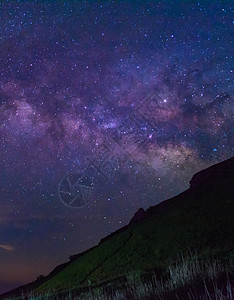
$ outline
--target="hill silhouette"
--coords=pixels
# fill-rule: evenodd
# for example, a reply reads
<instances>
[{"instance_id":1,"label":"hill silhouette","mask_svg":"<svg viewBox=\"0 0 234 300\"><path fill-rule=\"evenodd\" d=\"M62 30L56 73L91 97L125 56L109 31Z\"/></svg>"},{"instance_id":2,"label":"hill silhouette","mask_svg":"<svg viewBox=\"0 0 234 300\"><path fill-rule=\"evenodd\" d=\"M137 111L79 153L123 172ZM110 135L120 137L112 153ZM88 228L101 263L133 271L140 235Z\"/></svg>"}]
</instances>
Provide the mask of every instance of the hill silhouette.
<instances>
[{"instance_id":1,"label":"hill silhouette","mask_svg":"<svg viewBox=\"0 0 234 300\"><path fill-rule=\"evenodd\" d=\"M72 290L79 292L88 290L92 287L105 285L126 280L127 275L137 271L143 274L149 274L153 271L162 275L170 263L176 260L179 253L197 253L198 257L204 259L212 257L222 258L234 256L234 157L212 166L195 174L190 181L190 188L177 196L151 207L146 210L139 209L127 225L101 240L98 245L82 253L71 256L69 261L56 267L49 275L38 280L1 295L0 299L5 299L25 295L30 291L38 294L51 293L51 295L64 295Z\"/></svg>"}]
</instances>

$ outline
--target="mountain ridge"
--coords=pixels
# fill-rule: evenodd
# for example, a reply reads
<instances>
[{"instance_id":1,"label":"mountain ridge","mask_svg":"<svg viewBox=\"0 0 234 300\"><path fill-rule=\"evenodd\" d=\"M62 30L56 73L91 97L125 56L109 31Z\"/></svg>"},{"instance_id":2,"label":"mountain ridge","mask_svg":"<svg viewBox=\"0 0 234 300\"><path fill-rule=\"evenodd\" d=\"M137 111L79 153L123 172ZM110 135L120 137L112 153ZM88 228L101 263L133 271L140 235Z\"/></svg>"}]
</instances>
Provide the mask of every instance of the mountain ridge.
<instances>
[{"instance_id":1,"label":"mountain ridge","mask_svg":"<svg viewBox=\"0 0 234 300\"><path fill-rule=\"evenodd\" d=\"M229 202L234 200L230 196L233 191L234 161L234 157L214 165L193 175L191 180L189 189L176 196L162 202L154 206L149 207L146 211L142 209L138 210L130 221L128 225L125 226L100 240L99 244L81 253L70 256L70 261L64 263L58 266L42 279L22 286L9 292L5 293L0 296L0 300L8 296L31 289L33 290L47 283L52 279L52 281L64 271L69 270L69 267L78 262L84 257L88 255L93 251L97 251L98 247L105 247L105 243L110 243L111 240L118 238L121 234L127 236L121 240L122 244L117 241L116 250L111 253L115 256L119 251L120 255L122 250L130 240L134 234L136 239L136 228L141 228L145 222L145 224L151 222L153 225L152 230L158 229L154 223L158 216L168 213L169 212L170 221L176 217L175 211L178 211L187 222L186 216L186 212L198 210L199 213L199 205L203 205L202 210L202 214L205 211L216 213L216 211L211 207L206 207L205 202L200 201L200 197L206 197L206 193L212 193L212 190L215 189L215 193L214 197L221 195L225 191ZM88 272L81 282L83 285L87 281L91 274L95 279L94 273L103 268L103 261L101 260L95 267ZM218 215L220 219L219 225L225 227L225 235L227 230L228 231L222 218ZM203 240L210 239L209 243L213 243L211 236L208 233ZM219 199L219 201L215 208L221 211L222 207ZM231 244L226 243L226 248L224 252L231 248ZM211 219L210 221L213 227L218 230L221 228L216 228ZM190 231L194 234L190 223L188 226ZM189 207L186 206L189 198L191 198ZM199 201L191 201L197 197L198 196ZM232 234L232 225L228 234ZM159 258L163 259L163 254L159 254ZM206 229L207 223L202 223ZM200 230L198 236L202 234L202 230ZM183 237L180 242L178 238L178 243L182 243ZM179 209L185 209L181 213ZM171 210L173 212L171 218L170 216ZM107 255L112 261L112 257ZM196 211L197 217L199 217L199 215ZM197 243L197 238L194 239Z\"/></svg>"}]
</instances>

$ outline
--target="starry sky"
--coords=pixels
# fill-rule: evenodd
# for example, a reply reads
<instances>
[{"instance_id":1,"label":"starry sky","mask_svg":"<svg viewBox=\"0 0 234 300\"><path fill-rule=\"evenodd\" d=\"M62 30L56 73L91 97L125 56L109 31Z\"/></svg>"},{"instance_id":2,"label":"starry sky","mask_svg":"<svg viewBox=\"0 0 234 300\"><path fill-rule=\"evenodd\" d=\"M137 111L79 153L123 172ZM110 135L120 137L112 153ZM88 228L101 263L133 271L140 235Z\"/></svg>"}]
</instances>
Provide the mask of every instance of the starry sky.
<instances>
[{"instance_id":1,"label":"starry sky","mask_svg":"<svg viewBox=\"0 0 234 300\"><path fill-rule=\"evenodd\" d=\"M230 1L39 1L4 1L0 3L0 223L0 293L34 279L41 274L47 275L56 265L68 260L69 255L83 251L97 244L101 238L127 224L138 208L152 206L185 190L192 175L201 169L233 156L233 84L232 45L233 7ZM79 192L76 183L84 185L83 192ZM89 196L84 197L85 190Z\"/></svg>"}]
</instances>

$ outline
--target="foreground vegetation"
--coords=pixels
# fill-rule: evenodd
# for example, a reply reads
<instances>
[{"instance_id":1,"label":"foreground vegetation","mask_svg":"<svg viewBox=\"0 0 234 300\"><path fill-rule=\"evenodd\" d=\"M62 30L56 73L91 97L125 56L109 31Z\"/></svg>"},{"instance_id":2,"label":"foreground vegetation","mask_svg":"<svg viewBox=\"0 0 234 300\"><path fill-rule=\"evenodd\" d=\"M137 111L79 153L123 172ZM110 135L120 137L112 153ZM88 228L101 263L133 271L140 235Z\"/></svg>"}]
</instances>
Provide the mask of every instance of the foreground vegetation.
<instances>
[{"instance_id":1,"label":"foreground vegetation","mask_svg":"<svg viewBox=\"0 0 234 300\"><path fill-rule=\"evenodd\" d=\"M234 300L234 261L232 257L227 258L222 261L215 259L203 260L199 260L199 256L191 253L189 257L185 257L181 254L177 261L171 264L164 275L160 277L155 272L150 274L144 274L140 271L133 272L128 274L125 282L119 282L119 287L117 283L111 284L95 288L90 285L90 290L84 293L73 290L69 291L66 295L55 296L49 295L50 293L38 296L31 294L27 299L34 300L52 299L77 300L151 300L176 299L187 300L209 300L213 299L222 300ZM21 300L25 297L22 295Z\"/></svg>"}]
</instances>

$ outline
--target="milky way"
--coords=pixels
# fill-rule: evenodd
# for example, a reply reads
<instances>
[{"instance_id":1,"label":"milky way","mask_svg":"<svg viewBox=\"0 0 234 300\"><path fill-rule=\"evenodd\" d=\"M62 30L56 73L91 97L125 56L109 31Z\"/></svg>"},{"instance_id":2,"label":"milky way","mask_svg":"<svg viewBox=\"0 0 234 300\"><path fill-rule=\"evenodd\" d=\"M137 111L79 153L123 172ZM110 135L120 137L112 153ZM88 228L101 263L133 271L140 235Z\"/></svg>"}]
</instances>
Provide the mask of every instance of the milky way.
<instances>
[{"instance_id":1,"label":"milky way","mask_svg":"<svg viewBox=\"0 0 234 300\"><path fill-rule=\"evenodd\" d=\"M0 154L1 159L0 180L1 195L0 206L0 290L2 291L33 279L41 273L46 274L59 263L65 261L69 255L82 251L98 243L101 238L128 223L135 211L140 207L147 208L186 189L190 178L197 171L214 163L231 157L233 153L233 87L231 19L233 8L230 1L185 2L181 1L109 1L105 2L77 1L1 1L0 8ZM92 197L84 207L78 209L64 204L59 193L59 185L64 178L86 172L92 181Z\"/></svg>"}]
</instances>

